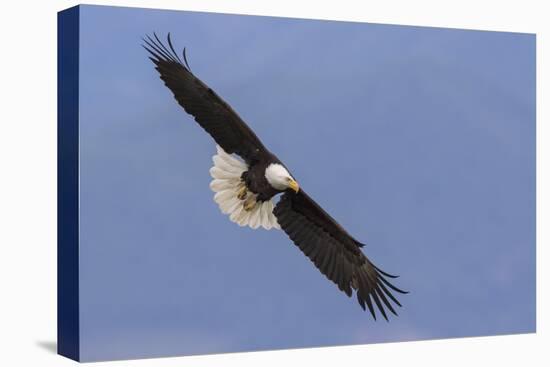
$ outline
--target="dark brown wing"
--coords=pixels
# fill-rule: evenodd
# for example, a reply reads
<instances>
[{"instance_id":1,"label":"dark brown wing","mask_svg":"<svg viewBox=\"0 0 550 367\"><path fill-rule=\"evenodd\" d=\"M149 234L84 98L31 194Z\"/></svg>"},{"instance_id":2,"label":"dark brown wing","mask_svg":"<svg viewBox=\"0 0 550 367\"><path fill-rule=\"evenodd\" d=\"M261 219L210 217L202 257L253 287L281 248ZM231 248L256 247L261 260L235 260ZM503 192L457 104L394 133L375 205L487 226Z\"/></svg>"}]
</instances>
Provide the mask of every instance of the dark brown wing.
<instances>
[{"instance_id":1,"label":"dark brown wing","mask_svg":"<svg viewBox=\"0 0 550 367\"><path fill-rule=\"evenodd\" d=\"M165 84L173 93L176 99L186 112L193 116L200 126L204 128L227 153L236 153L249 163L258 159L267 151L256 135L229 105L218 96L215 92L199 79L193 75L187 63L184 50L183 56L186 63L181 61L175 52L168 33L168 49L155 34L153 40L150 36L143 40L145 43L144 48L152 55L151 59Z\"/></svg>"},{"instance_id":2,"label":"dark brown wing","mask_svg":"<svg viewBox=\"0 0 550 367\"><path fill-rule=\"evenodd\" d=\"M288 192L283 195L273 211L281 227L288 235L294 243L315 265L325 276L336 284L339 289L351 297L353 288L357 291L357 298L359 303L364 310L366 304L374 319L376 319L373 303L387 321L386 308L397 315L391 303L401 305L392 293L392 290L399 293L408 293L399 289L389 282L387 278L397 278L395 276L385 273L372 264L363 253L360 248L361 244L354 239L328 214L301 189L298 194Z\"/></svg>"}]
</instances>

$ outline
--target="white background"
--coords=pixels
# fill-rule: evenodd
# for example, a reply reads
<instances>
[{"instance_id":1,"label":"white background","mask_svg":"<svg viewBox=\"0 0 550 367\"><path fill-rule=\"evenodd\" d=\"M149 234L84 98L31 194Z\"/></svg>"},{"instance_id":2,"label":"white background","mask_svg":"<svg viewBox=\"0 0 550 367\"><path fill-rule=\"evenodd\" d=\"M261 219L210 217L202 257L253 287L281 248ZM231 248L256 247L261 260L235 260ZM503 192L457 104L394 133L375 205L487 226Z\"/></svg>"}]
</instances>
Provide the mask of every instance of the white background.
<instances>
[{"instance_id":1,"label":"white background","mask_svg":"<svg viewBox=\"0 0 550 367\"><path fill-rule=\"evenodd\" d=\"M71 1L10 2L0 5L1 49L0 68L0 315L0 366L68 366L76 363L54 354L56 330L56 12L78 3ZM550 358L542 345L549 345L548 305L548 267L548 227L548 190L548 151L549 81L548 77L550 29L545 1L445 1L429 0L372 2L368 1L274 1L234 0L222 2L213 0L165 1L98 1L93 3L100 4L325 19L537 33L537 322L537 334L311 349L95 363L94 366L245 366L299 364L329 366L348 364L366 366L408 364L430 366L461 366L468 365L531 366L547 364ZM512 288L509 297L515 297Z\"/></svg>"}]
</instances>

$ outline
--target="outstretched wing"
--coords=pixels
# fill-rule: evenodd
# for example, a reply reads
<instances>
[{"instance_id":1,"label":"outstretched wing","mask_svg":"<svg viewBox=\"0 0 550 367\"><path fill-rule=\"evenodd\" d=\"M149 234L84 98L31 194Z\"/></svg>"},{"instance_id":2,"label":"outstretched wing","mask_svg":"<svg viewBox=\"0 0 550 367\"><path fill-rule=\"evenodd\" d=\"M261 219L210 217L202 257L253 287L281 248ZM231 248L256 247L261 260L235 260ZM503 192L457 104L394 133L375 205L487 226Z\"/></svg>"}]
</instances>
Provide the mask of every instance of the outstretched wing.
<instances>
[{"instance_id":1,"label":"outstretched wing","mask_svg":"<svg viewBox=\"0 0 550 367\"><path fill-rule=\"evenodd\" d=\"M255 134L231 107L203 82L192 74L186 60L185 49L183 55L185 63L181 61L174 50L169 33L167 38L169 49L161 42L155 34L153 39L148 36L143 47L151 54L151 59L165 84L173 93L176 99L186 112L193 116L200 126L206 130L227 153L236 153L249 163L258 159L267 150Z\"/></svg>"},{"instance_id":2,"label":"outstretched wing","mask_svg":"<svg viewBox=\"0 0 550 367\"><path fill-rule=\"evenodd\" d=\"M297 194L289 192L285 193L275 208L274 213L281 227L288 235L294 243L315 265L325 276L336 284L339 289L351 297L353 288L357 291L357 299L363 310L367 306L374 319L376 319L374 304L387 321L386 308L397 316L391 302L401 307L401 305L391 292L406 293L389 282L387 278L397 278L395 276L385 273L370 262L360 249L362 245L352 237L326 212L301 189Z\"/></svg>"}]
</instances>

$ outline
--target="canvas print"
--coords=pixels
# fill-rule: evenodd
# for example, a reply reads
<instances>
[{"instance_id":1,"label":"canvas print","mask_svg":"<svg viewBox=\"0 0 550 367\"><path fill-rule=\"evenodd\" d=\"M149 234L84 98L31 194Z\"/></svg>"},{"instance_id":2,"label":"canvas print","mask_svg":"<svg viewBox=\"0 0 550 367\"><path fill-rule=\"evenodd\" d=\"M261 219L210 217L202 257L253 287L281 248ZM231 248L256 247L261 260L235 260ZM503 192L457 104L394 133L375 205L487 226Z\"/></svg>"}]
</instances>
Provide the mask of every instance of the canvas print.
<instances>
[{"instance_id":1,"label":"canvas print","mask_svg":"<svg viewBox=\"0 0 550 367\"><path fill-rule=\"evenodd\" d=\"M81 361L91 361L375 343L535 332L535 35L528 34L85 5L59 12L58 35L58 164L58 349L60 354Z\"/></svg>"}]
</instances>

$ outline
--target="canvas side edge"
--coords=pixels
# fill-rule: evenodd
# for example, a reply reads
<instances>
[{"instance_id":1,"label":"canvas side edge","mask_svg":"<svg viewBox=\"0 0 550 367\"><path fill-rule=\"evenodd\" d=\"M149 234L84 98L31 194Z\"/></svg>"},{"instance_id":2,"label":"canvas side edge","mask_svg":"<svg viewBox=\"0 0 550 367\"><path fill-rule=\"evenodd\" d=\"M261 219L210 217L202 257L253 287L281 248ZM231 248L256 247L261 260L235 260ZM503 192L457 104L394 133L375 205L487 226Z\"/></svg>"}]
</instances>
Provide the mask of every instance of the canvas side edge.
<instances>
[{"instance_id":1,"label":"canvas side edge","mask_svg":"<svg viewBox=\"0 0 550 367\"><path fill-rule=\"evenodd\" d=\"M80 360L79 286L79 159L78 155L79 117L79 7L77 6L58 12L57 55L58 55L57 70L58 96L57 107L58 118L57 123L57 161L58 165L57 178L57 203L58 207L57 218L57 353L76 361Z\"/></svg>"}]
</instances>

